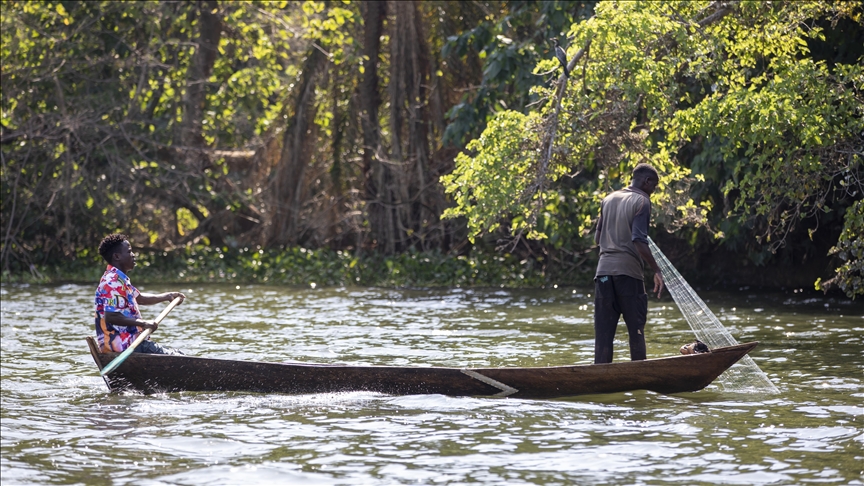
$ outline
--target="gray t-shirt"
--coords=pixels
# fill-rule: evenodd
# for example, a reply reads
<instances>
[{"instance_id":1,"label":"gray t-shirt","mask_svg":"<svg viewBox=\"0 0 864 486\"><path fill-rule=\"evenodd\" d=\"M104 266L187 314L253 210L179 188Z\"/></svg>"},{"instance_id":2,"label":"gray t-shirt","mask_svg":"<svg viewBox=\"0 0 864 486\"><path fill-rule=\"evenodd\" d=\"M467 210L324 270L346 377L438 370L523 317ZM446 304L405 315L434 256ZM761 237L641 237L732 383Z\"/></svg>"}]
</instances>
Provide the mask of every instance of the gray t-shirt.
<instances>
[{"instance_id":1,"label":"gray t-shirt","mask_svg":"<svg viewBox=\"0 0 864 486\"><path fill-rule=\"evenodd\" d=\"M651 207L648 194L634 187L627 187L609 195L601 202L601 212L594 241L600 245L600 258L595 276L610 275L624 275L643 280L643 261L634 244L635 240L648 244L647 236Z\"/></svg>"}]
</instances>

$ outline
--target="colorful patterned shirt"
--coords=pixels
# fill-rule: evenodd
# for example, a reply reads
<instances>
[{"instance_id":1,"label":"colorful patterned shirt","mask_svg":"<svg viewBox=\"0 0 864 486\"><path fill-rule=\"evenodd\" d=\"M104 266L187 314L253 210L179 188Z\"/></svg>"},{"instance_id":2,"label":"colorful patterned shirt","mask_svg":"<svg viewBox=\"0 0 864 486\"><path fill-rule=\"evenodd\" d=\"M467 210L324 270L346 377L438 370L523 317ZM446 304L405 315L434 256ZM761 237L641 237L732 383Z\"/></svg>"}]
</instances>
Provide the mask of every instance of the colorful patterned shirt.
<instances>
[{"instance_id":1,"label":"colorful patterned shirt","mask_svg":"<svg viewBox=\"0 0 864 486\"><path fill-rule=\"evenodd\" d=\"M101 352L123 352L136 338L142 329L136 326L114 326L105 321L106 312L118 312L127 317L140 319L141 317L136 299L141 293L132 284L129 278L118 268L108 265L96 291L95 304L95 327L97 339Z\"/></svg>"}]
</instances>

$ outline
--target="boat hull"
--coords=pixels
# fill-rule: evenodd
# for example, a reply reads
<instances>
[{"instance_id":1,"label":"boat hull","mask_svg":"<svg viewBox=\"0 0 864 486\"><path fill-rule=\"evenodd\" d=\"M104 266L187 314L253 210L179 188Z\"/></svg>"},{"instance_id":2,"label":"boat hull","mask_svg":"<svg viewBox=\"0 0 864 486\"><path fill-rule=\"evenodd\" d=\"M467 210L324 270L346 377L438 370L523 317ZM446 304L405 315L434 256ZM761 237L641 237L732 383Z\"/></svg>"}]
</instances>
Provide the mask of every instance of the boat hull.
<instances>
[{"instance_id":1,"label":"boat hull","mask_svg":"<svg viewBox=\"0 0 864 486\"><path fill-rule=\"evenodd\" d=\"M106 376L106 383L111 390L134 390L146 393L189 391L230 391L295 394L332 393L356 391L368 391L394 395L439 394L454 396L507 396L517 398L549 398L640 390L650 390L664 394L694 391L704 388L758 344L753 342L716 349L709 353L605 364L524 368L468 368L365 366L257 362L196 357L134 353L114 371ZM100 353L90 337L90 351L100 371L119 353Z\"/></svg>"}]
</instances>

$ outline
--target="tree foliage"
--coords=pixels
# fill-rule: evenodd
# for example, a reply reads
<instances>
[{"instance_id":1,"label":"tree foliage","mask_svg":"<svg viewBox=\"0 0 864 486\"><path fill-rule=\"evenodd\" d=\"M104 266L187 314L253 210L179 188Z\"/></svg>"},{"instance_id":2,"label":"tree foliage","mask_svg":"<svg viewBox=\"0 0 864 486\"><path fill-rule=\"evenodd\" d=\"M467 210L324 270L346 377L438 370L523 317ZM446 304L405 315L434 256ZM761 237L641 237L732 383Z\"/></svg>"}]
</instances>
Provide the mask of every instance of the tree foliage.
<instances>
[{"instance_id":1,"label":"tree foliage","mask_svg":"<svg viewBox=\"0 0 864 486\"><path fill-rule=\"evenodd\" d=\"M546 102L531 116L502 113L457 161L455 171L441 180L457 204L446 215L467 217L470 234L475 237L509 219L512 233L550 239L554 231L585 235L593 223L599 199L628 181L630 168L640 161L650 162L662 173L659 191L651 198L660 211L659 224L673 230L683 225L706 226L719 238L724 235L710 215L751 227L755 237L778 249L790 231L806 217L814 225L822 213L841 210L862 198L863 72L860 48L856 57L832 63L813 55L811 46L824 41L824 26L846 21L861 23L861 5L852 3L752 2L600 2L592 19L572 24L570 56L584 50L570 77L534 90ZM706 180L691 152L727 167L724 180ZM722 199L693 199L693 186L708 184L722 188ZM567 201L576 211L565 220L562 212L550 210L549 201ZM850 252L850 265L837 269L843 276L859 266ZM538 73L555 67L552 58L537 63ZM846 231L841 240L845 244L862 236Z\"/></svg>"},{"instance_id":2,"label":"tree foliage","mask_svg":"<svg viewBox=\"0 0 864 486\"><path fill-rule=\"evenodd\" d=\"M270 9L285 15L275 4L227 4L215 12L208 11L215 3L97 2L3 2L2 83L4 265L8 267L12 257L28 262L54 254L74 255L79 250L86 252L102 234L119 229L144 235L150 244L159 239L181 241L185 229L229 206L242 204L243 195L224 180L229 165L214 147L254 145L257 137L280 115L281 92L294 64L287 55L293 35ZM218 38L218 55L211 56L207 79L190 79L190 70L200 43L199 28L203 13L218 15L215 24L227 34ZM193 147L183 131L191 125L203 142ZM200 106L192 106L190 88L201 86ZM207 156L201 164L190 164L189 151Z\"/></svg>"},{"instance_id":3,"label":"tree foliage","mask_svg":"<svg viewBox=\"0 0 864 486\"><path fill-rule=\"evenodd\" d=\"M816 283L817 290L826 290L835 286L850 296L864 295L864 238L860 235L864 235L864 200L858 200L846 210L844 221L844 227L837 244L830 250L830 254L836 254L844 263L837 269L834 277L824 282L819 279Z\"/></svg>"},{"instance_id":4,"label":"tree foliage","mask_svg":"<svg viewBox=\"0 0 864 486\"><path fill-rule=\"evenodd\" d=\"M523 111L529 104L537 101L537 95L531 89L546 82L555 69L542 73L533 72L536 64L550 53L550 39L565 34L573 23L589 17L597 1L555 1L539 2L512 1L496 2L471 2L480 6L458 12L464 23L475 22L461 33L447 36L442 48L442 56L454 69L471 71L471 60L481 65L476 70L481 73L481 79L458 99L448 111L449 122L444 137L444 143L462 144L480 134L490 119L501 110Z\"/></svg>"},{"instance_id":5,"label":"tree foliage","mask_svg":"<svg viewBox=\"0 0 864 486\"><path fill-rule=\"evenodd\" d=\"M3 269L20 270L57 258L92 257L92 247L105 233L121 230L155 251L199 245L226 248L298 246L390 254L420 250L462 253L510 235L511 250L545 258L543 265L572 265L591 249L590 232L602 196L624 184L634 163L649 160L662 171L661 189L654 197L657 225L683 236L695 252L710 252L720 244L763 259L804 227L812 238L802 243L810 252L827 233L840 267L825 283L860 295L859 216L861 189L863 27L860 2L541 2L253 1L198 0L191 2L3 1L0 85L0 192ZM567 48L572 76L565 80L550 47L554 36Z\"/></svg>"}]
</instances>

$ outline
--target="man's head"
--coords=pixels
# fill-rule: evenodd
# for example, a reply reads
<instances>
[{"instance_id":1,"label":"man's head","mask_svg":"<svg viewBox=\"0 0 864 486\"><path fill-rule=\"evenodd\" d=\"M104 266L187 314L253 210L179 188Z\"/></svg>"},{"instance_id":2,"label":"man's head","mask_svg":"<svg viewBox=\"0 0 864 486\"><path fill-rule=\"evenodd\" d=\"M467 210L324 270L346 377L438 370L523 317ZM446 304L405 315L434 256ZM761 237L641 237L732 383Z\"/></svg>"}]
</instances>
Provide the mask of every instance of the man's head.
<instances>
[{"instance_id":1,"label":"man's head","mask_svg":"<svg viewBox=\"0 0 864 486\"><path fill-rule=\"evenodd\" d=\"M632 173L633 175L631 186L641 190L650 195L654 192L659 182L659 176L656 170L650 164L644 163L639 163L634 169Z\"/></svg>"},{"instance_id":2,"label":"man's head","mask_svg":"<svg viewBox=\"0 0 864 486\"><path fill-rule=\"evenodd\" d=\"M124 272L131 270L135 265L135 256L132 251L126 235L120 234L112 234L105 237L101 242L99 246L99 252L105 261Z\"/></svg>"}]
</instances>

